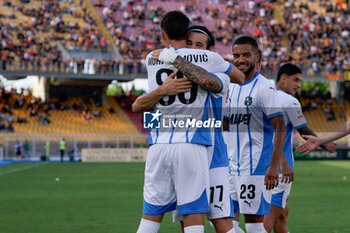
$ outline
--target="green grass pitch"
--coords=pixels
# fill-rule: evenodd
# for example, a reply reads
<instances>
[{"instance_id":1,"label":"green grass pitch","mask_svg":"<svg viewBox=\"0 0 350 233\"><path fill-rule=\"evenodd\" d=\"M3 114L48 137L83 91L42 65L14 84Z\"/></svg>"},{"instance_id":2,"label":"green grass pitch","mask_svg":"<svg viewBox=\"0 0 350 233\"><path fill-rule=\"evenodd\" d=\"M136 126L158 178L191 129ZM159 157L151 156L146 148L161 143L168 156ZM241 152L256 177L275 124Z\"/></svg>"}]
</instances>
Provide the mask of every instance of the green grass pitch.
<instances>
[{"instance_id":1,"label":"green grass pitch","mask_svg":"<svg viewBox=\"0 0 350 233\"><path fill-rule=\"evenodd\" d=\"M25 163L0 166L0 232L7 233L74 233L79 232L90 233L131 233L136 232L140 219L142 208L142 194L144 163ZM291 195L289 199L290 211L288 222L290 232L297 233L341 233L350 232L350 222L348 218L350 214L350 161L303 161L296 162L295 169L296 175ZM179 225L171 223L171 214L167 214L160 229L160 233L179 232ZM206 221L206 232L215 232L210 227Z\"/></svg>"}]
</instances>

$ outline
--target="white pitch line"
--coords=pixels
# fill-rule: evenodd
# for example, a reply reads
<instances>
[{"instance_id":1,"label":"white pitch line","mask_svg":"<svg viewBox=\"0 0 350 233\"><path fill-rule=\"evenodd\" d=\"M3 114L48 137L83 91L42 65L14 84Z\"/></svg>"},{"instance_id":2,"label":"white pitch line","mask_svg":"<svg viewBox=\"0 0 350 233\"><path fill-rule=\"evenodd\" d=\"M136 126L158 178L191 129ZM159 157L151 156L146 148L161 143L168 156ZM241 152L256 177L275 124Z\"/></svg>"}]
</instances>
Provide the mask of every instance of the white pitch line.
<instances>
[{"instance_id":1,"label":"white pitch line","mask_svg":"<svg viewBox=\"0 0 350 233\"><path fill-rule=\"evenodd\" d=\"M44 165L48 164L47 163L46 161L45 163L41 163L29 166L22 167L15 169L10 170L5 172L0 173L0 176L3 175L12 173L25 170L36 167Z\"/></svg>"}]
</instances>

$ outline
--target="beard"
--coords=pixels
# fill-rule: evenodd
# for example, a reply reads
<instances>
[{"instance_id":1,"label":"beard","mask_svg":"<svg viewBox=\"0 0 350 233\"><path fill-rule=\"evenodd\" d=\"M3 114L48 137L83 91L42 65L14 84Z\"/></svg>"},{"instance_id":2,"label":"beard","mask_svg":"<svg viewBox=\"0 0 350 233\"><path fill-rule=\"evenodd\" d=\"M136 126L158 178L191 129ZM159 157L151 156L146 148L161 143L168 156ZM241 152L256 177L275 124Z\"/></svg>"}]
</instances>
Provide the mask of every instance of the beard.
<instances>
[{"instance_id":1,"label":"beard","mask_svg":"<svg viewBox=\"0 0 350 233\"><path fill-rule=\"evenodd\" d=\"M255 66L251 64L247 70L243 72L245 76L249 75L255 68Z\"/></svg>"}]
</instances>

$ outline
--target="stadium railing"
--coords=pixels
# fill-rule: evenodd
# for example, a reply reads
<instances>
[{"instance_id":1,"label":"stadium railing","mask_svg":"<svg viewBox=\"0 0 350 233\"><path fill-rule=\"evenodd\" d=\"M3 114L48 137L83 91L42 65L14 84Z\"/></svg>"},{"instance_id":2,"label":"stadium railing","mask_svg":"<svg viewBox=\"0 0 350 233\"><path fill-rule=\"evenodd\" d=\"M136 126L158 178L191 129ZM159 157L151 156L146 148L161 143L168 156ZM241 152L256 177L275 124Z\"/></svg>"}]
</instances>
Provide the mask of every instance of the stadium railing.
<instances>
[{"instance_id":1,"label":"stadium railing","mask_svg":"<svg viewBox=\"0 0 350 233\"><path fill-rule=\"evenodd\" d=\"M22 156L24 156L23 146L26 140L29 142L29 158L24 157L23 160L35 161L40 160L40 156L46 155L46 142L49 141L49 152L50 158L54 158L54 160L58 160L60 155L59 147L61 138L65 138L66 144L65 157L71 152L75 158L79 158L81 154L81 150L85 148L141 148L148 147L147 143L147 135L134 135L122 134L108 135L86 134L78 134L74 135L68 134L52 134L48 135L38 134L0 134L0 160L20 160L16 157L15 144L18 140L22 146Z\"/></svg>"}]
</instances>

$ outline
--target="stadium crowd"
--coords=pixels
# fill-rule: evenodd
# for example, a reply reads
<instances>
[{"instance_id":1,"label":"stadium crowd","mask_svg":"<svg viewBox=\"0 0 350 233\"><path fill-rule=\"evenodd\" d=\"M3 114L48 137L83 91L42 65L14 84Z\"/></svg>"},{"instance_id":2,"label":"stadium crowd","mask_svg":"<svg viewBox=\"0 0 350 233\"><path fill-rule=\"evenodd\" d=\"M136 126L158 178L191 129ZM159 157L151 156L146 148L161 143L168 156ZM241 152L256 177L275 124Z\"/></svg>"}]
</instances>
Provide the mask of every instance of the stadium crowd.
<instances>
[{"instance_id":1,"label":"stadium crowd","mask_svg":"<svg viewBox=\"0 0 350 233\"><path fill-rule=\"evenodd\" d=\"M323 75L327 73L338 73L345 69L349 69L350 60L349 43L349 19L348 15L350 10L349 4L342 6L336 5L324 0L318 1L320 5L317 11L309 7L309 3L299 4L289 0L279 2L281 11L279 16L275 13L277 2L260 0L254 1L240 1L236 0L224 1L219 0L213 1L201 1L201 8L196 0L189 0L178 3L170 3L166 5L163 1L154 1L130 0L128 1L95 1L95 5L107 27L113 35L120 53L124 56L124 61L130 72L134 72L137 66L137 72L142 71L144 66L143 60L149 51L161 47L159 23L161 18L170 7L174 10L180 10L186 13L194 24L202 24L208 26L215 33L218 44L217 49L227 60L232 60L230 44L232 39L244 34L248 34L257 38L263 51L262 70L266 73L273 74L282 62L292 62L300 64L304 74L315 75Z\"/></svg>"},{"instance_id":2,"label":"stadium crowd","mask_svg":"<svg viewBox=\"0 0 350 233\"><path fill-rule=\"evenodd\" d=\"M38 121L41 125L46 125L50 123L50 110L53 110L53 106L52 103L46 103L42 102L40 98L34 98L29 90L25 90L22 88L18 94L16 89L12 87L10 91L5 90L3 84L0 88L0 104L1 108L0 117L0 130L3 130L7 132L14 132L15 130L13 124L16 123L28 123L28 117L37 117Z\"/></svg>"},{"instance_id":3,"label":"stadium crowd","mask_svg":"<svg viewBox=\"0 0 350 233\"><path fill-rule=\"evenodd\" d=\"M40 7L36 9L29 6L30 1L18 3L13 3L10 1L4 1L1 6L7 10L8 14L4 12L0 13L0 26L1 30L0 37L0 47L1 69L6 70L34 70L47 72L49 71L78 73L83 71L85 59L78 60L72 59L64 59L60 50L58 49L57 42L59 42L68 50L90 50L97 49L101 51L107 50L109 43L101 34L94 19L84 5L82 0L79 7L68 7L60 2L65 2L72 3L72 1L56 1L40 2ZM107 61L102 60L95 62L97 72L105 73L113 70L115 61ZM84 21L83 25L78 23L79 20ZM106 63L111 69L105 69Z\"/></svg>"},{"instance_id":4,"label":"stadium crowd","mask_svg":"<svg viewBox=\"0 0 350 233\"><path fill-rule=\"evenodd\" d=\"M159 26L160 20L167 11L176 9L184 12L188 15L193 24L205 25L215 33L217 44L216 48L227 60L232 61L231 48L232 39L244 34L254 36L261 45L262 53L262 72L272 76L282 62L292 62L300 65L304 74L315 75L335 74L350 68L350 35L349 1L343 5L335 4L329 1L319 0L317 9L312 8L312 3L299 3L289 0L276 2L267 0L245 1L232 0L226 1L219 0L207 1L188 0L181 2L174 2L166 3L160 0L93 1L94 5L112 36L116 47L123 58L124 66L122 71L119 61L109 60L77 59L64 58L57 46L58 41L68 50L83 51L87 50L108 51L110 42L101 33L94 19L82 0L71 8L63 3L74 4L71 0L40 2L40 8L29 7L30 0L13 3L13 1L3 1L2 6L9 11L0 13L0 56L1 60L0 68L4 70L30 70L62 72L70 73L103 74L113 75L121 73L145 73L145 57L149 52L162 46Z\"/></svg>"},{"instance_id":5,"label":"stadium crowd","mask_svg":"<svg viewBox=\"0 0 350 233\"><path fill-rule=\"evenodd\" d=\"M310 71L316 74L320 74L323 70L331 74L338 73L345 69L350 69L350 39L349 35L350 29L350 19L349 15L350 11L349 2L347 7L344 6L334 5L329 1L323 1L320 2L317 10L310 7L306 4L301 4L297 6L294 1L286 1L283 14L285 22L285 31L287 35L289 43L289 50L292 52L297 63L301 65L305 73Z\"/></svg>"},{"instance_id":6,"label":"stadium crowd","mask_svg":"<svg viewBox=\"0 0 350 233\"><path fill-rule=\"evenodd\" d=\"M39 124L44 126L50 124L51 120L52 112L58 110L64 111L71 110L68 114L76 114L80 115L83 122L90 121L97 117L103 117L103 113L101 109L101 101L96 100L93 98L77 98L72 101L65 98L52 98L45 102L41 100L41 98L34 97L29 89L26 90L22 88L19 93L15 87L8 90L5 89L4 85L0 85L0 131L15 132L14 122L22 124L33 122L34 121L29 119L36 119L39 123ZM109 113L115 113L114 109L109 109Z\"/></svg>"}]
</instances>

